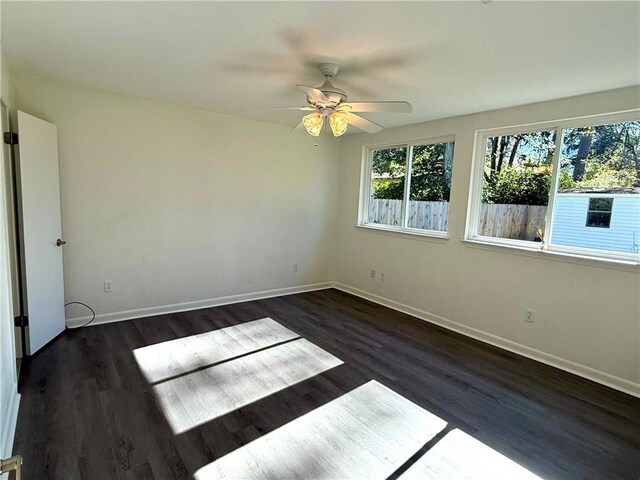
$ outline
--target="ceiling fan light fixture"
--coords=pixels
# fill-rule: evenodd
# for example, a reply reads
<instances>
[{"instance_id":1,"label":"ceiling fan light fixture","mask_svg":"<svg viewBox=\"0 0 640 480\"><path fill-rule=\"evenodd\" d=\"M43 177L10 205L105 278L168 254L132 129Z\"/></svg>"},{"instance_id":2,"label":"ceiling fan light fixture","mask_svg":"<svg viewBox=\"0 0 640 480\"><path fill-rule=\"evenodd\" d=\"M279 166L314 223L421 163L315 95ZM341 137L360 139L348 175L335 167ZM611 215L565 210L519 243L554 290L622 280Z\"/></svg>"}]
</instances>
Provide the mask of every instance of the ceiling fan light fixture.
<instances>
[{"instance_id":1,"label":"ceiling fan light fixture","mask_svg":"<svg viewBox=\"0 0 640 480\"><path fill-rule=\"evenodd\" d=\"M346 131L349 123L348 122L347 114L343 112L333 112L329 117L329 122L332 133L336 137L343 135Z\"/></svg>"},{"instance_id":2,"label":"ceiling fan light fixture","mask_svg":"<svg viewBox=\"0 0 640 480\"><path fill-rule=\"evenodd\" d=\"M335 137L343 135L351 125L367 133L378 133L383 127L357 114L363 112L411 113L412 109L411 105L405 101L387 101L349 102L345 91L336 87L331 83L331 79L339 72L339 65L328 63L319 64L321 72L325 78L325 82L318 87L314 87L300 84L295 85L306 93L307 105L300 107L285 107L281 110L289 110L312 111L314 112L303 117L301 122L292 130L301 130L303 126L311 136L319 136L327 118L327 123Z\"/></svg>"},{"instance_id":3,"label":"ceiling fan light fixture","mask_svg":"<svg viewBox=\"0 0 640 480\"><path fill-rule=\"evenodd\" d=\"M316 137L320 135L323 126L324 120L322 115L318 111L310 114L303 117L302 122L307 132L311 135Z\"/></svg>"}]
</instances>

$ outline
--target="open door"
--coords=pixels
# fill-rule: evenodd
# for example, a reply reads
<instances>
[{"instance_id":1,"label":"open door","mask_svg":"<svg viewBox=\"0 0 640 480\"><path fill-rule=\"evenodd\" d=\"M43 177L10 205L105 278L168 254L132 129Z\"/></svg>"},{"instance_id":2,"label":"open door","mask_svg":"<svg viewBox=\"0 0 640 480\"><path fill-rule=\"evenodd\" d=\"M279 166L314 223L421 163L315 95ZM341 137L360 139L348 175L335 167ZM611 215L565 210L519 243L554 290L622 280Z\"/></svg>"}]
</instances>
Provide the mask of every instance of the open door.
<instances>
[{"instance_id":1,"label":"open door","mask_svg":"<svg viewBox=\"0 0 640 480\"><path fill-rule=\"evenodd\" d=\"M28 319L26 330L28 354L33 354L65 329L62 244L59 173L58 160L57 129L55 125L18 110L19 160L19 179L18 184L21 210L20 215L25 312Z\"/></svg>"}]
</instances>

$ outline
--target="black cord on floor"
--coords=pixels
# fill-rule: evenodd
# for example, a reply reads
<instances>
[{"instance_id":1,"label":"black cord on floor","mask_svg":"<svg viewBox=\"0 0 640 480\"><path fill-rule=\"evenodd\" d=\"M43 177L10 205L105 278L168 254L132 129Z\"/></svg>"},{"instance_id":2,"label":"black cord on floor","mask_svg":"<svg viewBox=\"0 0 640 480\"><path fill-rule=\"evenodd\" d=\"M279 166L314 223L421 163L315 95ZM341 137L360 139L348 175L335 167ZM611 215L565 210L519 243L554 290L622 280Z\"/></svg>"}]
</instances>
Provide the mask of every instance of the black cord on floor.
<instances>
[{"instance_id":1,"label":"black cord on floor","mask_svg":"<svg viewBox=\"0 0 640 480\"><path fill-rule=\"evenodd\" d=\"M89 321L82 325L75 327L66 327L72 329L73 329L85 327L95 320L96 316L96 314L94 310L88 305L82 302L76 301L71 301L73 302L69 302L64 305L66 307L69 305L73 304L77 304L82 305L89 309L92 313L92 317Z\"/></svg>"}]
</instances>

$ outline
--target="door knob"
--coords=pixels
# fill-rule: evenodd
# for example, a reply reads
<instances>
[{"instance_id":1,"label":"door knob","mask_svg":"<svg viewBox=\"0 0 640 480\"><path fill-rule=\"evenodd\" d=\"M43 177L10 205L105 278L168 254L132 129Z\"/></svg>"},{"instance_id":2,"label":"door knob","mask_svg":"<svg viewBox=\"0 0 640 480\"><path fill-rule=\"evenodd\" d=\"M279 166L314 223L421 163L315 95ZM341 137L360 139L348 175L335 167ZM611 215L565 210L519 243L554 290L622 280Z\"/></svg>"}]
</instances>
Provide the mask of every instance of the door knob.
<instances>
[{"instance_id":1,"label":"door knob","mask_svg":"<svg viewBox=\"0 0 640 480\"><path fill-rule=\"evenodd\" d=\"M61 239L57 239L56 244L56 245L60 247L61 246L65 245L66 243L67 242Z\"/></svg>"}]
</instances>

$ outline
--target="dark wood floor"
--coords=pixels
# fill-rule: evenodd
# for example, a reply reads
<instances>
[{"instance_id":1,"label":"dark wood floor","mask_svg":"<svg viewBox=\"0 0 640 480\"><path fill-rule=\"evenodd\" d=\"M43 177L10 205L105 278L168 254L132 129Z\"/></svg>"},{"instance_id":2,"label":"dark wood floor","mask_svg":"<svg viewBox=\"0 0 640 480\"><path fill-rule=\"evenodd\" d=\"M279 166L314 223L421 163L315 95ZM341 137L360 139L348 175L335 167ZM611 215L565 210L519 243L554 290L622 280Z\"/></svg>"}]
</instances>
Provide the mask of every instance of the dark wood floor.
<instances>
[{"instance_id":1,"label":"dark wood floor","mask_svg":"<svg viewBox=\"0 0 640 480\"><path fill-rule=\"evenodd\" d=\"M335 290L327 290L67 331L24 366L21 388L22 396L14 452L24 455L24 479L188 479L200 467L373 379L385 385L505 455L545 479L638 479L640 475L640 400L530 360L487 345ZM344 364L180 435L173 434L156 404L151 388L140 372L132 353L135 348L269 316L344 361Z\"/></svg>"}]
</instances>

